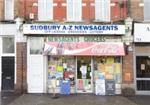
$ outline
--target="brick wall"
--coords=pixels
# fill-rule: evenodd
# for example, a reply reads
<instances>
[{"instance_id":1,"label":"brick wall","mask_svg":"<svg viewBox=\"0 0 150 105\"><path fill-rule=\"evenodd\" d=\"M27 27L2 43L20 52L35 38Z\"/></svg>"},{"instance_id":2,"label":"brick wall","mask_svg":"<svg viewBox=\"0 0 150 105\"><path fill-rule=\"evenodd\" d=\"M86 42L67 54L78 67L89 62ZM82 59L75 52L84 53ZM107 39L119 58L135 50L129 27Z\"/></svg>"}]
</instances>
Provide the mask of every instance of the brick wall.
<instances>
[{"instance_id":1,"label":"brick wall","mask_svg":"<svg viewBox=\"0 0 150 105\"><path fill-rule=\"evenodd\" d=\"M130 11L129 9L130 13L129 15L132 17L130 18L132 18L136 21L143 21L144 16L143 15L143 6L138 5L141 3L143 3L143 0L131 0L129 1L130 7L129 6Z\"/></svg>"},{"instance_id":2,"label":"brick wall","mask_svg":"<svg viewBox=\"0 0 150 105\"><path fill-rule=\"evenodd\" d=\"M85 21L90 21L95 19L95 8L96 7L92 6L92 2L94 5L94 0L83 0L83 3L87 5L86 6L82 6L82 19Z\"/></svg>"},{"instance_id":3,"label":"brick wall","mask_svg":"<svg viewBox=\"0 0 150 105\"><path fill-rule=\"evenodd\" d=\"M128 54L123 57L123 67L122 76L122 80L123 84L130 84L131 83L132 85L134 78L133 65L133 52L128 52Z\"/></svg>"},{"instance_id":4,"label":"brick wall","mask_svg":"<svg viewBox=\"0 0 150 105\"><path fill-rule=\"evenodd\" d=\"M18 42L16 45L17 50L16 53L17 53L16 56L16 72L17 76L16 74L17 81L15 85L15 88L16 92L20 92L18 93L22 92L26 92L27 90L27 48L26 50L27 46L26 48L27 44L24 42Z\"/></svg>"},{"instance_id":5,"label":"brick wall","mask_svg":"<svg viewBox=\"0 0 150 105\"><path fill-rule=\"evenodd\" d=\"M118 2L121 0L111 0L111 4L115 4L115 6L111 6L111 20L115 21L122 20L126 18L127 14L126 12L128 11L126 11L127 7L126 9L127 4L126 6L127 2L126 4L127 1L126 0L122 0L122 2Z\"/></svg>"},{"instance_id":6,"label":"brick wall","mask_svg":"<svg viewBox=\"0 0 150 105\"><path fill-rule=\"evenodd\" d=\"M0 20L3 20L3 10L4 12L3 7L3 0L0 0Z\"/></svg>"},{"instance_id":7,"label":"brick wall","mask_svg":"<svg viewBox=\"0 0 150 105\"><path fill-rule=\"evenodd\" d=\"M18 6L16 6L20 9L18 10L19 16L24 17L27 19L29 19L29 15L30 13L34 13L35 15L35 20L37 20L38 12L38 7L33 5L34 3L38 3L38 0L18 0L19 2L18 1ZM126 0L123 0L123 5L120 5L119 2L121 0L111 0L111 3L115 3L115 6L112 6L111 9L111 18L114 22L115 21L121 20L126 18ZM66 3L66 0L54 0L54 3L57 3L57 6L54 6L53 10L54 14L52 15L55 17L53 17L55 21L64 21L66 18L66 6L62 6L63 3ZM86 3L86 6L82 6L82 19L88 21L90 21L94 19L95 15L95 7L90 5L92 4L90 3L94 3L96 1L92 0L83 0L83 3Z\"/></svg>"},{"instance_id":8,"label":"brick wall","mask_svg":"<svg viewBox=\"0 0 150 105\"><path fill-rule=\"evenodd\" d=\"M66 0L54 0L54 4L55 2L57 5L58 6L54 6L53 11L53 17L55 20L56 21L62 21L66 20L66 6L61 5L66 3Z\"/></svg>"}]
</instances>

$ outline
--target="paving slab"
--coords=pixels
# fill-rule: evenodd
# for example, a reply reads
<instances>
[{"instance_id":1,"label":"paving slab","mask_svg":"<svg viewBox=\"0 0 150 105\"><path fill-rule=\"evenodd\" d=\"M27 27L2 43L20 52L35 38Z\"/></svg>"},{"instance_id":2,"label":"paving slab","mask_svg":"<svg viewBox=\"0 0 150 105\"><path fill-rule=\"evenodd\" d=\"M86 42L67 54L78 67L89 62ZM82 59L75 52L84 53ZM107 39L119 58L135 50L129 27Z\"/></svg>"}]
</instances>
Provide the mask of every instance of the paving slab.
<instances>
[{"instance_id":1,"label":"paving slab","mask_svg":"<svg viewBox=\"0 0 150 105\"><path fill-rule=\"evenodd\" d=\"M0 92L0 105L7 105L13 101L21 95L13 92Z\"/></svg>"},{"instance_id":2,"label":"paving slab","mask_svg":"<svg viewBox=\"0 0 150 105\"><path fill-rule=\"evenodd\" d=\"M56 98L53 98L52 95L46 94L24 94L9 104L10 105L137 105L137 104L126 98L121 96L104 96L88 95L74 95L62 96L62 95Z\"/></svg>"}]
</instances>

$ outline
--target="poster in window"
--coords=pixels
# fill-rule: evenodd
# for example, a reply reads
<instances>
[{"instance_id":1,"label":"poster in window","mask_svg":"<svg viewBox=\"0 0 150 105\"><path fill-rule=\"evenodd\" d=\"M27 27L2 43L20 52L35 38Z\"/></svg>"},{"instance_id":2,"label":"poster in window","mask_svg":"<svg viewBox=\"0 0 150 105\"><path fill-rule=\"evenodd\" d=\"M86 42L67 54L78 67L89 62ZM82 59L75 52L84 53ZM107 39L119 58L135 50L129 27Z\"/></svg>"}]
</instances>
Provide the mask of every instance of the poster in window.
<instances>
[{"instance_id":1,"label":"poster in window","mask_svg":"<svg viewBox=\"0 0 150 105\"><path fill-rule=\"evenodd\" d=\"M98 64L98 71L103 72L105 72L105 64Z\"/></svg>"},{"instance_id":2,"label":"poster in window","mask_svg":"<svg viewBox=\"0 0 150 105\"><path fill-rule=\"evenodd\" d=\"M145 70L145 64L141 64L141 70Z\"/></svg>"},{"instance_id":3,"label":"poster in window","mask_svg":"<svg viewBox=\"0 0 150 105\"><path fill-rule=\"evenodd\" d=\"M116 63L115 66L115 72L118 74L122 73L121 72L121 64L120 63Z\"/></svg>"},{"instance_id":4,"label":"poster in window","mask_svg":"<svg viewBox=\"0 0 150 105\"><path fill-rule=\"evenodd\" d=\"M131 73L125 73L125 81L131 81Z\"/></svg>"},{"instance_id":5,"label":"poster in window","mask_svg":"<svg viewBox=\"0 0 150 105\"><path fill-rule=\"evenodd\" d=\"M113 64L114 62L114 58L112 57L108 57L106 60L107 63L109 64Z\"/></svg>"}]
</instances>

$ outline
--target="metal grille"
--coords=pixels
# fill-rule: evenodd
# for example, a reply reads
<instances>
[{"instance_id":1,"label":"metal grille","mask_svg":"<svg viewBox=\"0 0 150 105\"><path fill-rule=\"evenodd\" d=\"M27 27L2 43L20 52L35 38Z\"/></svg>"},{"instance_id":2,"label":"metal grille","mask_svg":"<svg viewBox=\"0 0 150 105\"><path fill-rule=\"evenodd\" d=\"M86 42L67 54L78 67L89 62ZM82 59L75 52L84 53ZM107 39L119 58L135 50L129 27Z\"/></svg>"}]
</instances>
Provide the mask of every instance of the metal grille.
<instances>
[{"instance_id":1,"label":"metal grille","mask_svg":"<svg viewBox=\"0 0 150 105\"><path fill-rule=\"evenodd\" d=\"M142 90L149 91L150 89L150 80L137 80L137 90L141 90L142 92Z\"/></svg>"}]
</instances>

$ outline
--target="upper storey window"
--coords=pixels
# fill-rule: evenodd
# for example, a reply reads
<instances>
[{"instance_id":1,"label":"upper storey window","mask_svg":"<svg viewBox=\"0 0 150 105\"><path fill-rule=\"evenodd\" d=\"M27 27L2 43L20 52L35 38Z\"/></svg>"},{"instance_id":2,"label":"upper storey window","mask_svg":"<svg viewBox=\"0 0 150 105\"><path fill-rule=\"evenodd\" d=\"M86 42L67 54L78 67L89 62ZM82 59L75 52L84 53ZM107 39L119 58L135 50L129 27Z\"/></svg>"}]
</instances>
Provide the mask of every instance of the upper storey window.
<instances>
[{"instance_id":1,"label":"upper storey window","mask_svg":"<svg viewBox=\"0 0 150 105\"><path fill-rule=\"evenodd\" d=\"M67 21L81 21L82 19L82 0L67 0Z\"/></svg>"},{"instance_id":2,"label":"upper storey window","mask_svg":"<svg viewBox=\"0 0 150 105\"><path fill-rule=\"evenodd\" d=\"M150 0L144 0L144 21L150 21L150 12L149 14L150 6Z\"/></svg>"},{"instance_id":3,"label":"upper storey window","mask_svg":"<svg viewBox=\"0 0 150 105\"><path fill-rule=\"evenodd\" d=\"M110 0L95 0L95 20L98 21L110 21Z\"/></svg>"},{"instance_id":4,"label":"upper storey window","mask_svg":"<svg viewBox=\"0 0 150 105\"><path fill-rule=\"evenodd\" d=\"M38 0L38 19L41 21L48 21L53 20L53 0Z\"/></svg>"},{"instance_id":5,"label":"upper storey window","mask_svg":"<svg viewBox=\"0 0 150 105\"><path fill-rule=\"evenodd\" d=\"M14 18L14 0L5 0L4 3L4 9L5 7L4 12L4 16L5 20L13 20Z\"/></svg>"}]
</instances>

